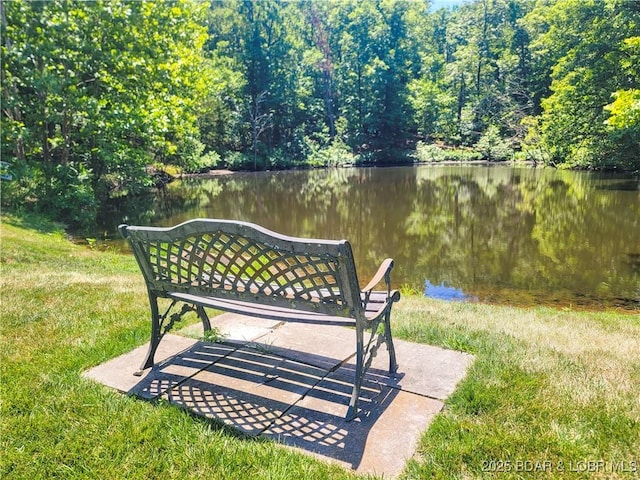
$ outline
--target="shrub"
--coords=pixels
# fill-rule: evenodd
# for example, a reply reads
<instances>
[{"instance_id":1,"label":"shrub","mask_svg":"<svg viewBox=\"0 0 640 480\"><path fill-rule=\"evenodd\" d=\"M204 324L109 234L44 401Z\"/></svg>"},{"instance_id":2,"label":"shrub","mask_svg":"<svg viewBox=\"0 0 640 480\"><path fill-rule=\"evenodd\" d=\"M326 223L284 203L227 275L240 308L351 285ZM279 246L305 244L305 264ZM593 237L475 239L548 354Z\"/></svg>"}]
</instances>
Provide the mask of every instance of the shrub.
<instances>
[{"instance_id":1,"label":"shrub","mask_svg":"<svg viewBox=\"0 0 640 480\"><path fill-rule=\"evenodd\" d=\"M418 162L439 162L447 160L447 153L444 149L439 146L435 144L426 144L420 141L416 146L416 150L414 156Z\"/></svg>"},{"instance_id":2,"label":"shrub","mask_svg":"<svg viewBox=\"0 0 640 480\"><path fill-rule=\"evenodd\" d=\"M452 149L452 150L446 150L447 160L462 162L468 162L480 160L483 158L481 153L477 151L473 150L465 149Z\"/></svg>"},{"instance_id":3,"label":"shrub","mask_svg":"<svg viewBox=\"0 0 640 480\"><path fill-rule=\"evenodd\" d=\"M479 151L483 158L492 161L500 161L511 160L514 152L508 140L503 139L500 134L498 126L492 125L491 124L476 144L476 149Z\"/></svg>"},{"instance_id":4,"label":"shrub","mask_svg":"<svg viewBox=\"0 0 640 480\"><path fill-rule=\"evenodd\" d=\"M235 152L230 152L226 155L225 160L226 166L231 170L249 170L253 169L254 165L254 159L252 154L248 155L242 152L233 151ZM263 161L259 158L257 158L257 163L261 166Z\"/></svg>"},{"instance_id":5,"label":"shrub","mask_svg":"<svg viewBox=\"0 0 640 480\"><path fill-rule=\"evenodd\" d=\"M480 160L482 157L481 153L473 150L458 148L445 148L436 144L426 144L422 142L418 142L415 153L412 156L419 162L441 162L445 161L466 162Z\"/></svg>"},{"instance_id":6,"label":"shrub","mask_svg":"<svg viewBox=\"0 0 640 480\"><path fill-rule=\"evenodd\" d=\"M354 154L346 144L337 138L331 143L321 146L319 146L310 140L309 145L311 151L306 160L306 163L315 167L333 167L337 166L357 163L359 157Z\"/></svg>"},{"instance_id":7,"label":"shrub","mask_svg":"<svg viewBox=\"0 0 640 480\"><path fill-rule=\"evenodd\" d=\"M274 148L270 153L267 160L267 168L277 170L287 169L294 168L296 165L295 157L291 153L287 152L284 148Z\"/></svg>"},{"instance_id":8,"label":"shrub","mask_svg":"<svg viewBox=\"0 0 640 480\"><path fill-rule=\"evenodd\" d=\"M190 139L187 141L183 141L181 147L181 154L176 162L180 166L188 173L196 173L208 169L216 167L220 161L220 157L218 153L214 151L210 151L204 154L205 145L197 139Z\"/></svg>"},{"instance_id":9,"label":"shrub","mask_svg":"<svg viewBox=\"0 0 640 480\"><path fill-rule=\"evenodd\" d=\"M91 173L81 164L76 165L70 164L55 166L51 175L47 176L49 180L43 185L44 190L39 196L37 204L37 210L52 218L67 224L71 230L78 231L89 229L95 224L97 209L97 202L91 182Z\"/></svg>"}]
</instances>

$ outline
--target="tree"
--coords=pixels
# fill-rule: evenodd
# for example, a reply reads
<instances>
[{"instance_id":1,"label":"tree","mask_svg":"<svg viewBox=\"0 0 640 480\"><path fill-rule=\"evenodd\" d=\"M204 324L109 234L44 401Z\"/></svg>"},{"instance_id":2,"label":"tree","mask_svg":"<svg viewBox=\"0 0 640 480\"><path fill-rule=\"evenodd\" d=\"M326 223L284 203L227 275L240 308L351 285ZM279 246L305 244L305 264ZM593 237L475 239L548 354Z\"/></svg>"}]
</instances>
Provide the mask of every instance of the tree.
<instances>
[{"instance_id":1,"label":"tree","mask_svg":"<svg viewBox=\"0 0 640 480\"><path fill-rule=\"evenodd\" d=\"M21 173L14 188L2 197L5 205L20 204L28 196L35 207L75 226L92 223L97 201L114 191L137 191L149 181L144 166L151 161L180 161L179 149L187 143L197 140L197 99L202 97L198 71L202 63L201 49L206 33L200 23L204 9L200 4L185 0L165 5L149 2L51 0L47 2L2 2L2 86L3 158Z\"/></svg>"},{"instance_id":2,"label":"tree","mask_svg":"<svg viewBox=\"0 0 640 480\"><path fill-rule=\"evenodd\" d=\"M636 79L635 88L620 89L612 94L614 101L605 107L611 116L606 120L607 130L618 146L621 158L620 164L630 169L639 169L640 163L640 126L640 35L624 39L622 49L626 53L620 65L630 78Z\"/></svg>"},{"instance_id":3,"label":"tree","mask_svg":"<svg viewBox=\"0 0 640 480\"><path fill-rule=\"evenodd\" d=\"M273 166L280 154L295 156L302 152L299 143L300 132L308 119L309 107L315 103L307 84L311 83L308 61L305 61L305 53L310 46L302 33L307 26L304 12L305 4L284 4L271 0L266 1L244 0L242 1L214 2L211 6L210 37L209 47L214 57L227 59L242 80L239 92L233 94L237 119L235 127L241 140L233 149L242 152L252 152L252 168L264 168Z\"/></svg>"},{"instance_id":4,"label":"tree","mask_svg":"<svg viewBox=\"0 0 640 480\"><path fill-rule=\"evenodd\" d=\"M401 161L402 157L399 153L408 148L407 142L413 135L413 112L409 97L410 72L419 59L407 34L407 13L409 4L395 1L370 0L366 1L346 1L340 3L327 14L332 28L332 51L336 52L335 69L340 113L347 121L348 145L375 162L387 163Z\"/></svg>"},{"instance_id":5,"label":"tree","mask_svg":"<svg viewBox=\"0 0 640 480\"><path fill-rule=\"evenodd\" d=\"M541 131L543 142L550 154L551 161L557 165L601 168L621 164L637 164L637 147L629 149L634 144L631 139L621 142L620 131L607 122L610 113L606 108L615 92L630 91L638 87L639 78L623 67L629 58L626 42L640 33L640 12L634 2L611 0L562 0L544 7L539 7L535 13L537 19L543 18L543 31L538 33L534 46L537 56L549 56L553 57L551 95L542 101Z\"/></svg>"},{"instance_id":6,"label":"tree","mask_svg":"<svg viewBox=\"0 0 640 480\"><path fill-rule=\"evenodd\" d=\"M334 139L336 135L335 91L334 86L335 81L334 74L334 67L331 49L329 42L329 35L327 30L326 19L319 10L315 4L310 3L306 12L307 18L312 27L312 40L320 54L314 64L321 75L317 82L319 86L324 103L326 118L328 124L330 141Z\"/></svg>"}]
</instances>

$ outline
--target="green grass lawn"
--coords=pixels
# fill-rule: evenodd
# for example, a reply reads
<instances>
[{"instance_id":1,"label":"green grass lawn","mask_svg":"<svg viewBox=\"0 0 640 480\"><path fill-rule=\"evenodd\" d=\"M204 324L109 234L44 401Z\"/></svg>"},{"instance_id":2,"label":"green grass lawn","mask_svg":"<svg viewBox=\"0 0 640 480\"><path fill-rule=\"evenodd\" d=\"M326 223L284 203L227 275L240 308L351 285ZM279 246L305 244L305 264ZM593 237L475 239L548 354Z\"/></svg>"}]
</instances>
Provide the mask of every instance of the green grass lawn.
<instances>
[{"instance_id":1,"label":"green grass lawn","mask_svg":"<svg viewBox=\"0 0 640 480\"><path fill-rule=\"evenodd\" d=\"M122 395L81 376L82 372L148 341L148 303L142 278L133 256L93 250L72 244L49 223L4 216L1 227L1 275L0 366L1 370L0 411L0 478L164 479L169 478L246 479L296 479L351 478L356 475L265 440L245 438L228 429L162 402L154 404ZM469 303L448 303L405 295L394 311L393 324L397 338L471 352L477 357L467 376L422 437L416 457L408 462L403 478L640 478L640 316L613 312L581 312L546 309L521 309ZM399 359L400 364L421 359Z\"/></svg>"}]
</instances>

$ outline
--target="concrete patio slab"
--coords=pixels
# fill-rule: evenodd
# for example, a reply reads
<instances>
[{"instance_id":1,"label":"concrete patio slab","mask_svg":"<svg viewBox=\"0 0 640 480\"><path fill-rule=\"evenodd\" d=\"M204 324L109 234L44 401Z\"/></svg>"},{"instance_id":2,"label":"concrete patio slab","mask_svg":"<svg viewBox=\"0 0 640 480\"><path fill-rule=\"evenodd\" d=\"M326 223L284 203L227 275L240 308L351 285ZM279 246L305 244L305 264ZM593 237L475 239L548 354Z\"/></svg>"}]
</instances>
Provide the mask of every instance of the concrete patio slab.
<instances>
[{"instance_id":1,"label":"concrete patio slab","mask_svg":"<svg viewBox=\"0 0 640 480\"><path fill-rule=\"evenodd\" d=\"M363 386L360 398L360 415L349 423L344 418L347 410L351 388L352 372L347 369L340 369L328 376L302 400L294 406L265 431L264 435L280 442L312 453L326 460L336 462L359 473L374 474L394 477L402 471L406 462L414 453L420 434L425 431L433 417L444 407L441 401L382 385L368 380Z\"/></svg>"},{"instance_id":2,"label":"concrete patio slab","mask_svg":"<svg viewBox=\"0 0 640 480\"><path fill-rule=\"evenodd\" d=\"M212 327L217 328L224 340L229 343L233 343L244 344L249 343L269 333L281 324L279 321L246 316L230 313L223 313L212 318ZM203 328L200 322L180 330L178 333L195 338L201 339L203 336Z\"/></svg>"},{"instance_id":3,"label":"concrete patio slab","mask_svg":"<svg viewBox=\"0 0 640 480\"><path fill-rule=\"evenodd\" d=\"M198 414L221 421L252 436L259 435L284 413L292 405L296 403L326 376L328 372L274 355L249 349L242 349L236 351L195 375L167 393L165 398Z\"/></svg>"},{"instance_id":4,"label":"concrete patio slab","mask_svg":"<svg viewBox=\"0 0 640 480\"><path fill-rule=\"evenodd\" d=\"M155 399L167 391L187 380L199 372L235 351L235 348L215 343L197 342L188 349L173 357L156 363L145 377L126 393L148 399Z\"/></svg>"},{"instance_id":5,"label":"concrete patio slab","mask_svg":"<svg viewBox=\"0 0 640 480\"><path fill-rule=\"evenodd\" d=\"M159 369L151 369L144 371L141 376L134 375L139 369L148 351L148 343L129 352L97 366L83 373L86 378L90 378L122 392L128 392L134 389L142 391L141 384L152 384ZM197 340L174 335L167 335L160 344L156 353L156 360L158 365L168 358L174 359L179 353L187 350L196 344Z\"/></svg>"},{"instance_id":6,"label":"concrete patio slab","mask_svg":"<svg viewBox=\"0 0 640 480\"><path fill-rule=\"evenodd\" d=\"M303 323L291 323L284 324L265 335L258 338L254 341L255 346L283 356L329 370L336 368L340 363L354 355L356 350L355 330L340 326L326 325L319 326Z\"/></svg>"},{"instance_id":7,"label":"concrete patio slab","mask_svg":"<svg viewBox=\"0 0 640 480\"><path fill-rule=\"evenodd\" d=\"M354 331L346 327L274 322L227 314L212 318L212 325L225 324L228 335L223 343L212 343L170 334L162 340L154 366L139 377L133 375L146 355L147 347L143 346L86 372L86 376L123 392L151 399L159 396L198 415L221 422L251 436L260 435L359 472L394 477L401 472L406 462L414 453L419 438L435 415L443 408L443 402L464 376L473 359L471 355L430 346L394 340L400 370L394 375L388 374L388 355L383 345L367 374L360 396L360 415L351 422L344 421L353 383L355 339ZM191 327L190 335L198 337L197 327ZM238 319L237 330L233 319Z\"/></svg>"},{"instance_id":8,"label":"concrete patio slab","mask_svg":"<svg viewBox=\"0 0 640 480\"><path fill-rule=\"evenodd\" d=\"M389 361L386 346L381 345L378 355L374 358L368 374L377 381L392 387L442 400L446 399L454 390L459 381L463 379L473 360L473 355L437 347L394 339L393 341L399 366L397 375L392 376L388 375ZM348 362L347 368L355 369L355 363Z\"/></svg>"}]
</instances>

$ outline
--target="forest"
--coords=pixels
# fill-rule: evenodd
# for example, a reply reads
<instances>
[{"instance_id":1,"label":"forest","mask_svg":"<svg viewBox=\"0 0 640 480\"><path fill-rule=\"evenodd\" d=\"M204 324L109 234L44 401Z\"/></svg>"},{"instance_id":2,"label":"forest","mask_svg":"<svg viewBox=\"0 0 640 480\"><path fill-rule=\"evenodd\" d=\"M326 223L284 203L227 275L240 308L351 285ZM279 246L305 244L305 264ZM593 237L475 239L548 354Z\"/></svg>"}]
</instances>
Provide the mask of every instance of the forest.
<instances>
[{"instance_id":1,"label":"forest","mask_svg":"<svg viewBox=\"0 0 640 480\"><path fill-rule=\"evenodd\" d=\"M368 0L301 0L290 2L272 0L154 1L0 0L2 35L2 208L35 210L75 228L91 225L101 202L110 197L138 194L158 182L158 172L198 172L213 168L264 170L345 165L389 165L448 160L522 161L552 167L632 171L640 170L640 0L474 0L453 9L430 9L430 1Z\"/></svg>"}]
</instances>

